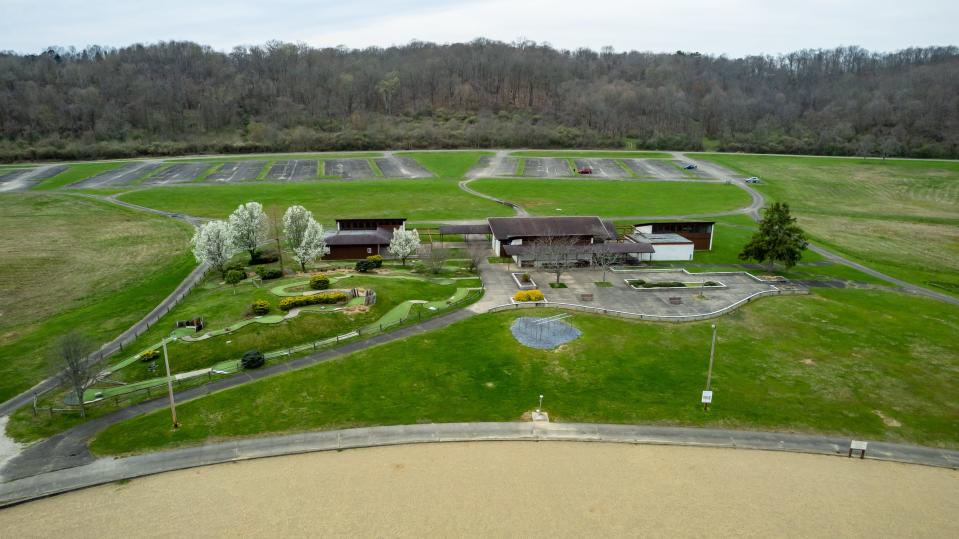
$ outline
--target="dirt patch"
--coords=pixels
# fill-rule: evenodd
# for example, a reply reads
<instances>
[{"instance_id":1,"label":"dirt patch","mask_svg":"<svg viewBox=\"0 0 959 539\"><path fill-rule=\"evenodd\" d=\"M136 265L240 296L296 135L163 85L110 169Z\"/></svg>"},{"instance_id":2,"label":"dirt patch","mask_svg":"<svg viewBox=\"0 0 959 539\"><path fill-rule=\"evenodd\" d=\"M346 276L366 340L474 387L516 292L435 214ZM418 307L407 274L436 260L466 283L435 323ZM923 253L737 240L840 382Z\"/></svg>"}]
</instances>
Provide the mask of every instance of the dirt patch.
<instances>
[{"instance_id":1,"label":"dirt patch","mask_svg":"<svg viewBox=\"0 0 959 539\"><path fill-rule=\"evenodd\" d=\"M876 415L880 417L885 425L891 427L901 427L902 425L900 422L891 417L887 416L879 410L872 410Z\"/></svg>"},{"instance_id":2,"label":"dirt patch","mask_svg":"<svg viewBox=\"0 0 959 539\"><path fill-rule=\"evenodd\" d=\"M802 360L802 363L805 365L813 366L817 364L816 363L813 359L809 358L806 358Z\"/></svg>"}]
</instances>

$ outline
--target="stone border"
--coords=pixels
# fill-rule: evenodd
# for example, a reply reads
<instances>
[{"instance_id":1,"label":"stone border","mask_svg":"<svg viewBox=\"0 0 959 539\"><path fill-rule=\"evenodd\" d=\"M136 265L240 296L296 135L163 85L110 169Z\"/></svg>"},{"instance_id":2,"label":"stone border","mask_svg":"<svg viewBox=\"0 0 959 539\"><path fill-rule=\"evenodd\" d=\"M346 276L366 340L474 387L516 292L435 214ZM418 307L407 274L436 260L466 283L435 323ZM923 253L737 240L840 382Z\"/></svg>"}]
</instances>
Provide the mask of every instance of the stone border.
<instances>
[{"instance_id":1,"label":"stone border","mask_svg":"<svg viewBox=\"0 0 959 539\"><path fill-rule=\"evenodd\" d=\"M0 508L79 489L171 471L223 463L277 456L349 449L428 443L498 441L569 441L670 445L781 451L846 457L850 442L848 438L755 431L740 431L704 428L574 423L545 423L487 422L402 425L313 432L269 437L257 437L121 458L101 458L89 464L42 474L0 484ZM959 451L870 441L867 459L959 469Z\"/></svg>"}]
</instances>

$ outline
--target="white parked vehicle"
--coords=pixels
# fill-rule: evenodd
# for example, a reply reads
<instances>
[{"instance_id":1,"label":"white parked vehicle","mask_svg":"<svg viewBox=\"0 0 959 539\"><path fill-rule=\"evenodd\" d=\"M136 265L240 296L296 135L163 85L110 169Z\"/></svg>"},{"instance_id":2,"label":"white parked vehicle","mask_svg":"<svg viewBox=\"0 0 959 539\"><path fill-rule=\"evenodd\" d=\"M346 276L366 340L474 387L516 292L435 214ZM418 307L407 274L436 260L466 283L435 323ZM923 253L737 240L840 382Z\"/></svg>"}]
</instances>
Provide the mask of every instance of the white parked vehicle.
<instances>
[{"instance_id":1,"label":"white parked vehicle","mask_svg":"<svg viewBox=\"0 0 959 539\"><path fill-rule=\"evenodd\" d=\"M752 184L757 184L761 183L760 179L757 177L750 177L746 179L745 178L745 183Z\"/></svg>"}]
</instances>

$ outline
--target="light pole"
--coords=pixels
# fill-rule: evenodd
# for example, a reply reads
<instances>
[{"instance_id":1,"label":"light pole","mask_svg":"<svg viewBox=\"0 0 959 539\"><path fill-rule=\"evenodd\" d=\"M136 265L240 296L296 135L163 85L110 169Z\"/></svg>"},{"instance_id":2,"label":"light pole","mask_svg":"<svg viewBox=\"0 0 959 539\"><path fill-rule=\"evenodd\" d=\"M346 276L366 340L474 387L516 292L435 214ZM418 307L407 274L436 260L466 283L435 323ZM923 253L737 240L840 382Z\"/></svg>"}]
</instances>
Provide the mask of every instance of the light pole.
<instances>
[{"instance_id":1,"label":"light pole","mask_svg":"<svg viewBox=\"0 0 959 539\"><path fill-rule=\"evenodd\" d=\"M172 418L173 429L176 429L180 426L177 420L175 404L173 393L172 379L170 371L167 349L167 339L164 338L162 342L163 353L165 365L169 399ZM173 339L175 342L176 338L174 335Z\"/></svg>"},{"instance_id":2,"label":"light pole","mask_svg":"<svg viewBox=\"0 0 959 539\"><path fill-rule=\"evenodd\" d=\"M537 409L537 412L540 412L542 408L543 395L541 393L539 396L539 405Z\"/></svg>"},{"instance_id":3,"label":"light pole","mask_svg":"<svg viewBox=\"0 0 959 539\"><path fill-rule=\"evenodd\" d=\"M717 324L713 323L711 326L713 331L712 338L709 362L707 378L706 384L706 388L703 394L703 398L704 410L708 411L708 407L712 396L710 386L711 388L711 378L713 366L717 334Z\"/></svg>"}]
</instances>

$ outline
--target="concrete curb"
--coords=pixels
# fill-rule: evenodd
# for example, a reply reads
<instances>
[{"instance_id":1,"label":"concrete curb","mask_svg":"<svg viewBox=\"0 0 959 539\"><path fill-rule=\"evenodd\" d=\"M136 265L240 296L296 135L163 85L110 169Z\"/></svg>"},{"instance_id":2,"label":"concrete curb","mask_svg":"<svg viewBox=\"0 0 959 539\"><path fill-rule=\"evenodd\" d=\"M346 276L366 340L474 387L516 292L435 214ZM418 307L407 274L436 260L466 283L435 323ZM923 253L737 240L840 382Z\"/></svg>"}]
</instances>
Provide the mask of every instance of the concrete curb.
<instances>
[{"instance_id":1,"label":"concrete curb","mask_svg":"<svg viewBox=\"0 0 959 539\"><path fill-rule=\"evenodd\" d=\"M239 440L121 458L100 458L88 464L47 473L0 484L0 508L83 488L171 471L215 464L302 453L425 443L493 441L567 441L670 445L780 451L839 456L846 456L850 440L845 438L766 432L696 428L576 423L496 423L488 422L386 426L315 432ZM877 442L870 442L867 459L959 469L959 451Z\"/></svg>"}]
</instances>

